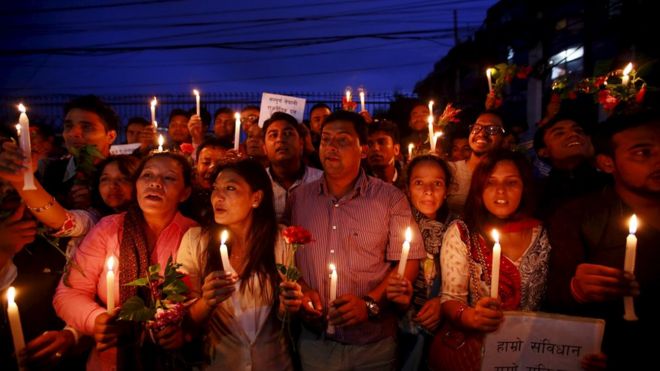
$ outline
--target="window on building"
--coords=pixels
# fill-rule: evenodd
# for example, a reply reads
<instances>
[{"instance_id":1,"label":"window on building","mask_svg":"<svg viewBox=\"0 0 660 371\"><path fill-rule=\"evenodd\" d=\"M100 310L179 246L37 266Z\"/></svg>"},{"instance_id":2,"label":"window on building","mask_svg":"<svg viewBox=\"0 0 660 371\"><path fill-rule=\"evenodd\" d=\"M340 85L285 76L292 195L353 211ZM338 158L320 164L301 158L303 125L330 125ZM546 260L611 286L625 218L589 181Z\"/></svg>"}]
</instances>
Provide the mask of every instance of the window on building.
<instances>
[{"instance_id":1,"label":"window on building","mask_svg":"<svg viewBox=\"0 0 660 371\"><path fill-rule=\"evenodd\" d=\"M584 50L583 46L576 46L565 49L549 58L548 63L552 67L551 79L554 80L563 76L572 75L579 75L583 69L583 60Z\"/></svg>"}]
</instances>

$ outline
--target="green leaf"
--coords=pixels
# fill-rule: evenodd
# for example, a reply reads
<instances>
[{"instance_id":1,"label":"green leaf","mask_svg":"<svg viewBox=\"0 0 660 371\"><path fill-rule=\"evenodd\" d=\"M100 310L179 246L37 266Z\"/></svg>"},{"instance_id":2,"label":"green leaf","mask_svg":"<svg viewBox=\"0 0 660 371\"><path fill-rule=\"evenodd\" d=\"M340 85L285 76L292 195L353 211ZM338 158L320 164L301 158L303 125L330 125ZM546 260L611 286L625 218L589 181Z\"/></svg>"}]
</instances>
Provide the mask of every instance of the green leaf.
<instances>
[{"instance_id":1,"label":"green leaf","mask_svg":"<svg viewBox=\"0 0 660 371\"><path fill-rule=\"evenodd\" d=\"M155 274L154 273L158 274L160 271L160 264L156 264L148 267L148 273L151 275Z\"/></svg>"},{"instance_id":2,"label":"green leaf","mask_svg":"<svg viewBox=\"0 0 660 371\"><path fill-rule=\"evenodd\" d=\"M167 300L173 302L179 303L185 301L186 297L182 295L176 294L171 294L167 296Z\"/></svg>"},{"instance_id":3,"label":"green leaf","mask_svg":"<svg viewBox=\"0 0 660 371\"><path fill-rule=\"evenodd\" d=\"M153 319L156 313L155 309L148 308L142 299L136 296L133 296L124 302L121 308L119 315L119 319L123 320L141 322L147 321Z\"/></svg>"},{"instance_id":4,"label":"green leaf","mask_svg":"<svg viewBox=\"0 0 660 371\"><path fill-rule=\"evenodd\" d=\"M147 279L148 278L140 278L125 284L127 286L148 286L149 282Z\"/></svg>"},{"instance_id":5,"label":"green leaf","mask_svg":"<svg viewBox=\"0 0 660 371\"><path fill-rule=\"evenodd\" d=\"M287 271L287 267L285 265L278 263L276 265L277 270L283 275L286 275Z\"/></svg>"},{"instance_id":6,"label":"green leaf","mask_svg":"<svg viewBox=\"0 0 660 371\"><path fill-rule=\"evenodd\" d=\"M181 281L177 280L169 283L163 289L163 293L168 296L174 294L184 294L188 292L188 289L186 285Z\"/></svg>"}]
</instances>

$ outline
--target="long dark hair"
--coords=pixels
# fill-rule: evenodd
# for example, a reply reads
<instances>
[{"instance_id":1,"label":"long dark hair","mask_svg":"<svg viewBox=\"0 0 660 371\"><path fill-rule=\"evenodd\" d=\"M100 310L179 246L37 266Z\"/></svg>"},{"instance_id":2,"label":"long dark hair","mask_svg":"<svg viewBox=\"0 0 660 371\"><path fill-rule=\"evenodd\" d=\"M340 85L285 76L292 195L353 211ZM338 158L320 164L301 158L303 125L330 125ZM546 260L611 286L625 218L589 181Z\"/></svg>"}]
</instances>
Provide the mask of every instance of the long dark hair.
<instances>
[{"instance_id":1,"label":"long dark hair","mask_svg":"<svg viewBox=\"0 0 660 371\"><path fill-rule=\"evenodd\" d=\"M449 167L445 161L439 157L434 155L423 155L412 158L414 159L407 165L405 175L406 185L409 195L411 176L415 167L422 163L429 162L438 165L444 173L445 177L445 182L446 192L448 193L451 182L453 177ZM436 220L441 221L445 221L449 213L448 204L445 199L442 205L436 213ZM409 196L412 208L413 206L411 197Z\"/></svg>"},{"instance_id":2,"label":"long dark hair","mask_svg":"<svg viewBox=\"0 0 660 371\"><path fill-rule=\"evenodd\" d=\"M252 221L247 235L248 258L245 268L241 275L241 291L251 282L248 278L256 273L261 287L271 286L271 292L275 293L279 276L276 269L275 260L275 246L277 239L278 228L273 201L272 185L269 177L262 165L257 161L249 159L239 161L222 164L214 170L212 177L213 182L221 172L227 170L233 171L246 181L252 192L262 191L263 197L259 206L252 211ZM209 241L206 250L206 263L204 269L204 277L222 266L219 250L220 242L220 232L227 227L214 222L207 229L209 233ZM226 245L231 253L231 239Z\"/></svg>"},{"instance_id":3,"label":"long dark hair","mask_svg":"<svg viewBox=\"0 0 660 371\"><path fill-rule=\"evenodd\" d=\"M114 155L106 158L96 165L97 170L93 185L92 201L92 205L104 215L112 214L113 213L125 210L115 210L105 204L100 194L99 188L100 184L100 179L105 168L107 166L113 163L116 163L120 173L127 177L132 182L133 188L135 188L134 175L139 165L140 161L137 157L130 155ZM125 207L128 208L130 204Z\"/></svg>"},{"instance_id":4,"label":"long dark hair","mask_svg":"<svg viewBox=\"0 0 660 371\"><path fill-rule=\"evenodd\" d=\"M496 218L486 209L483 200L483 192L487 182L494 170L497 164L506 161L512 162L520 174L523 185L523 189L520 203L517 209L508 221L516 221L533 216L535 205L535 193L530 164L523 154L507 150L498 150L487 154L481 159L472 176L471 186L467 199L465 207L465 222L472 231L478 231L485 236L489 236L485 229L488 224L497 222Z\"/></svg>"}]
</instances>

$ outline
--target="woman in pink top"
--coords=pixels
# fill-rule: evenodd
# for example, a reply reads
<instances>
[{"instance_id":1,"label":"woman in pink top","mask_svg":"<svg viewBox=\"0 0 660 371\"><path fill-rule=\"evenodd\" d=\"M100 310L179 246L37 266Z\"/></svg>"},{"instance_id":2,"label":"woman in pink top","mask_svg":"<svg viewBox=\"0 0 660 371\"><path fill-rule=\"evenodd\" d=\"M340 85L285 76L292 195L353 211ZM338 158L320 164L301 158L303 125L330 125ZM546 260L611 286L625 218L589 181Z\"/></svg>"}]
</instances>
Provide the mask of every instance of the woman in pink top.
<instances>
[{"instance_id":1,"label":"woman in pink top","mask_svg":"<svg viewBox=\"0 0 660 371\"><path fill-rule=\"evenodd\" d=\"M158 366L150 363L147 349L156 347L147 340L140 344L141 332L134 326L116 321L119 308L124 301L136 294L143 296L136 288L124 284L146 275L148 266L157 263L164 267L170 257L176 257L181 238L188 229L197 223L182 216L178 211L178 205L187 199L191 191L191 169L185 158L174 153L156 153L142 161L136 173L136 196L137 204L124 213L104 217L84 240L74 256L75 263L82 271L72 268L68 277L60 282L53 301L56 312L70 326L74 327L84 335L93 336L96 345L87 362L88 369L99 370L109 370L118 368L143 369L153 369ZM106 261L111 255L119 260L114 289L117 307L107 312ZM170 327L156 334L155 341L164 349L175 349L183 346L183 333L179 327Z\"/></svg>"}]
</instances>

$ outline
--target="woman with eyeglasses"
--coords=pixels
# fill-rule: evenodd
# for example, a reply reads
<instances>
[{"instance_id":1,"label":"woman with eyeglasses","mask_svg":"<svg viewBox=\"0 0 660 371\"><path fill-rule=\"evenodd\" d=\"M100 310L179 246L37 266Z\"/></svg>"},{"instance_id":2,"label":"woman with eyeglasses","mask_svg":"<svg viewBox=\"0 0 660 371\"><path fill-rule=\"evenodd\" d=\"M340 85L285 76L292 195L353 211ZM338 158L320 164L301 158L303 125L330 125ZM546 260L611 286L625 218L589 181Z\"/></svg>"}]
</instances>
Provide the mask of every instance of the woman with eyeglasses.
<instances>
[{"instance_id":1,"label":"woman with eyeglasses","mask_svg":"<svg viewBox=\"0 0 660 371\"><path fill-rule=\"evenodd\" d=\"M474 123L470 128L468 143L472 152L467 160L458 161L449 163L453 178L453 181L449 188L447 200L450 212L461 215L466 201L470 185L472 174L475 169L485 155L493 151L501 148L505 131L503 121L501 117L498 113L488 111L479 115Z\"/></svg>"}]
</instances>

